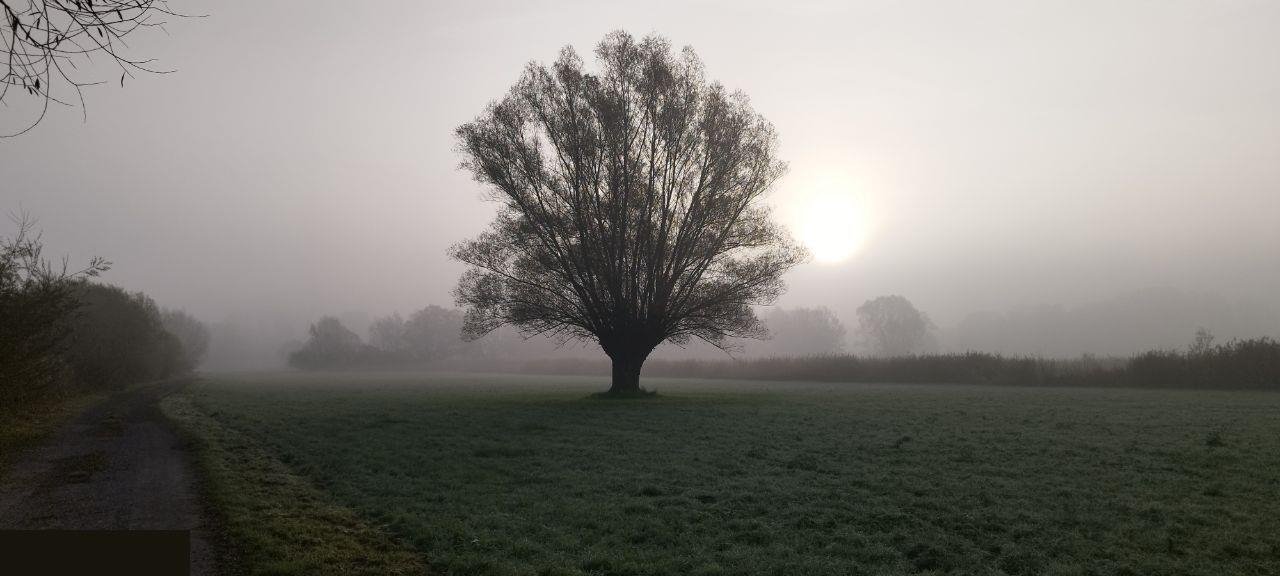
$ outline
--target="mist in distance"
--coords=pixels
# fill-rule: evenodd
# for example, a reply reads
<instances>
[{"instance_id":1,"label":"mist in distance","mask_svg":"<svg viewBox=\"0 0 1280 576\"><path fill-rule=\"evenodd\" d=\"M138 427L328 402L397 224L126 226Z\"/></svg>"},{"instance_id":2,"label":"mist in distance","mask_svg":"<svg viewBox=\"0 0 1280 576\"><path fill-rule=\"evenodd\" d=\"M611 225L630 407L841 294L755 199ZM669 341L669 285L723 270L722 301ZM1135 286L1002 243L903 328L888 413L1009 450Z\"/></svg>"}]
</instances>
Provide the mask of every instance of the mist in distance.
<instances>
[{"instance_id":1,"label":"mist in distance","mask_svg":"<svg viewBox=\"0 0 1280 576\"><path fill-rule=\"evenodd\" d=\"M779 218L816 257L789 274L779 310L827 308L846 330L841 351L867 352L856 332L858 306L880 295L902 294L933 321L933 351L973 350L1052 357L1128 355L1155 348L1184 348L1202 326L1221 340L1280 335L1280 50L1280 6L1268 2L1062 3L975 2L941 8L882 3L818 3L659 4L643 13L589 3L441 7L405 2L360 12L331 2L300 13L284 1L221 5L208 18L172 20L168 35L139 36L136 49L178 72L88 88L87 121L77 109L55 109L35 131L0 143L0 205L38 216L50 253L82 260L101 254L116 264L102 279L188 311L211 325L207 370L278 367L320 317L331 314L367 342L369 325L394 311L406 317L430 304L452 307L451 291L464 267L446 257L447 247L482 230L494 211L459 164L452 131L507 89L529 60L551 61L566 43L585 53L609 30L656 31L698 50L712 78L750 95L753 107L775 124L789 171L768 197ZM825 346L779 335L772 341L742 343L742 356L825 352ZM596 348L533 341L505 348L516 356L599 356ZM724 357L717 349L662 347L654 357Z\"/></svg>"}]
</instances>

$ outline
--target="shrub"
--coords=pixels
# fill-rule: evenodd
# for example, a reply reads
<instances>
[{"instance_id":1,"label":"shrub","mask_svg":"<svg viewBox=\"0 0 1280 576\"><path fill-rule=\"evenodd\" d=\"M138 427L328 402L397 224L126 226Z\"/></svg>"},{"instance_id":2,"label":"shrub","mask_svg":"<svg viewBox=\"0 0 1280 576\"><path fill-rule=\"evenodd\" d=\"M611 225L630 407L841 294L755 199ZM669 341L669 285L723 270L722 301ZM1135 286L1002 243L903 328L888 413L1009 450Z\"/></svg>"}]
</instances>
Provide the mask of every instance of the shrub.
<instances>
[{"instance_id":1,"label":"shrub","mask_svg":"<svg viewBox=\"0 0 1280 576\"><path fill-rule=\"evenodd\" d=\"M168 377L181 371L184 353L181 341L164 329L159 308L151 298L142 293L131 293L114 286L85 282L78 285L76 297L80 304L78 312L72 321L65 358L79 384L94 388L119 388L131 383Z\"/></svg>"},{"instance_id":2,"label":"shrub","mask_svg":"<svg viewBox=\"0 0 1280 576\"><path fill-rule=\"evenodd\" d=\"M24 215L15 219L17 231L14 236L0 239L0 366L0 409L22 406L35 399L53 395L60 384L66 383L67 368L62 354L70 333L72 319L79 306L76 294L78 283L86 278L95 276L109 268L109 263L99 258L92 259L86 268L76 271L68 270L66 261L56 267L41 255L43 247L39 233L34 230L34 221Z\"/></svg>"}]
</instances>

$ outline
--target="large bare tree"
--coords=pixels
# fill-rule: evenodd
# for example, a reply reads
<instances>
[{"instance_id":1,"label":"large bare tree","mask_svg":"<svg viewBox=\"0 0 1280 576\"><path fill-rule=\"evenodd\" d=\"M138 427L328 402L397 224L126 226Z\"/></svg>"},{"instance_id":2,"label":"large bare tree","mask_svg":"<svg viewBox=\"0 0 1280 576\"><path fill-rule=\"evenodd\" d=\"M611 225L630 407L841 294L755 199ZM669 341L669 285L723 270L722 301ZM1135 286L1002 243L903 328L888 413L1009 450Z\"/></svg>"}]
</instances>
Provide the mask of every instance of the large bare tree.
<instances>
[{"instance_id":1,"label":"large bare tree","mask_svg":"<svg viewBox=\"0 0 1280 576\"><path fill-rule=\"evenodd\" d=\"M706 80L702 64L690 47L676 54L665 39L653 35L638 41L622 31L609 34L594 50L601 70L591 73L571 47L566 47L551 67L532 62L510 92L456 132L464 163L500 207L488 232L453 247L451 256L469 265L454 292L459 304L467 308L463 335L473 339L507 323L527 333L597 341L613 363L612 393L639 393L639 376L644 359L664 340L683 344L695 337L724 348L731 337L761 337L766 333L752 306L772 302L784 289L781 275L807 256L771 218L761 199L786 168L775 156L776 138L772 125L750 107L747 97Z\"/></svg>"},{"instance_id":2,"label":"large bare tree","mask_svg":"<svg viewBox=\"0 0 1280 576\"><path fill-rule=\"evenodd\" d=\"M162 25L164 15L175 15L164 0L0 0L0 54L5 60L4 74L0 79L0 104L7 104L12 95L21 94L40 99L40 115L17 134L30 130L44 117L50 102L69 104L66 97L72 93L82 102L81 87L101 82L85 79L78 67L89 63L95 55L113 62L118 68L121 84L136 71L165 72L150 67L151 60L132 57L127 54L126 37L143 28ZM69 92L59 96L59 85L71 88ZM0 133L0 137L17 135Z\"/></svg>"}]
</instances>

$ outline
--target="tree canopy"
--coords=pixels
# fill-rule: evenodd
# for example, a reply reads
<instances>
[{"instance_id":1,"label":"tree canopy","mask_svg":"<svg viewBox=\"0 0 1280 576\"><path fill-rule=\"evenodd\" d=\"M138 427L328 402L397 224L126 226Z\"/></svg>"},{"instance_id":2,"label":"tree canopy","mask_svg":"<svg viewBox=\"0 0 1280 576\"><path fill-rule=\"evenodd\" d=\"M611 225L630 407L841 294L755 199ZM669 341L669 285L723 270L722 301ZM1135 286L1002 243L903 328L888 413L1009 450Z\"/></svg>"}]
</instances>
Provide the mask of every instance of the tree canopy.
<instances>
[{"instance_id":1,"label":"tree canopy","mask_svg":"<svg viewBox=\"0 0 1280 576\"><path fill-rule=\"evenodd\" d=\"M666 340L684 344L695 338L723 347L731 337L761 337L766 333L752 306L771 303L783 290L782 274L806 258L805 252L776 224L761 199L786 169L776 157L775 128L751 107L746 96L706 79L702 63L690 47L675 53L665 39L653 35L638 41L623 31L607 35L594 51L601 70L591 73L574 50L567 46L551 66L531 63L509 93L455 132L464 163L500 208L488 232L452 247L451 256L469 265L454 294L466 311L464 333L473 339L507 323L527 333L596 340L614 363L613 391L637 390L640 367L653 348Z\"/></svg>"}]
</instances>

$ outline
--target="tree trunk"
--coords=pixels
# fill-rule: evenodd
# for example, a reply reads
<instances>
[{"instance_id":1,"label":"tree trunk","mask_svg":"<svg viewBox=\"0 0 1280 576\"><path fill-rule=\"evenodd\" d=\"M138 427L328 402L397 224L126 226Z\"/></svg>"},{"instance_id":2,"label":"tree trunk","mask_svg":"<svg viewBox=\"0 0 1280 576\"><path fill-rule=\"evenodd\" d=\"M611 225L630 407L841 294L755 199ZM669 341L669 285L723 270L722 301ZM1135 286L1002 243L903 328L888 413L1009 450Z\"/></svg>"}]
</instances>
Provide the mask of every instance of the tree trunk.
<instances>
[{"instance_id":1,"label":"tree trunk","mask_svg":"<svg viewBox=\"0 0 1280 576\"><path fill-rule=\"evenodd\" d=\"M612 383L608 394L616 394L620 395L640 393L639 378L642 366L649 353L638 350L628 350L619 352L611 356L612 360Z\"/></svg>"}]
</instances>

